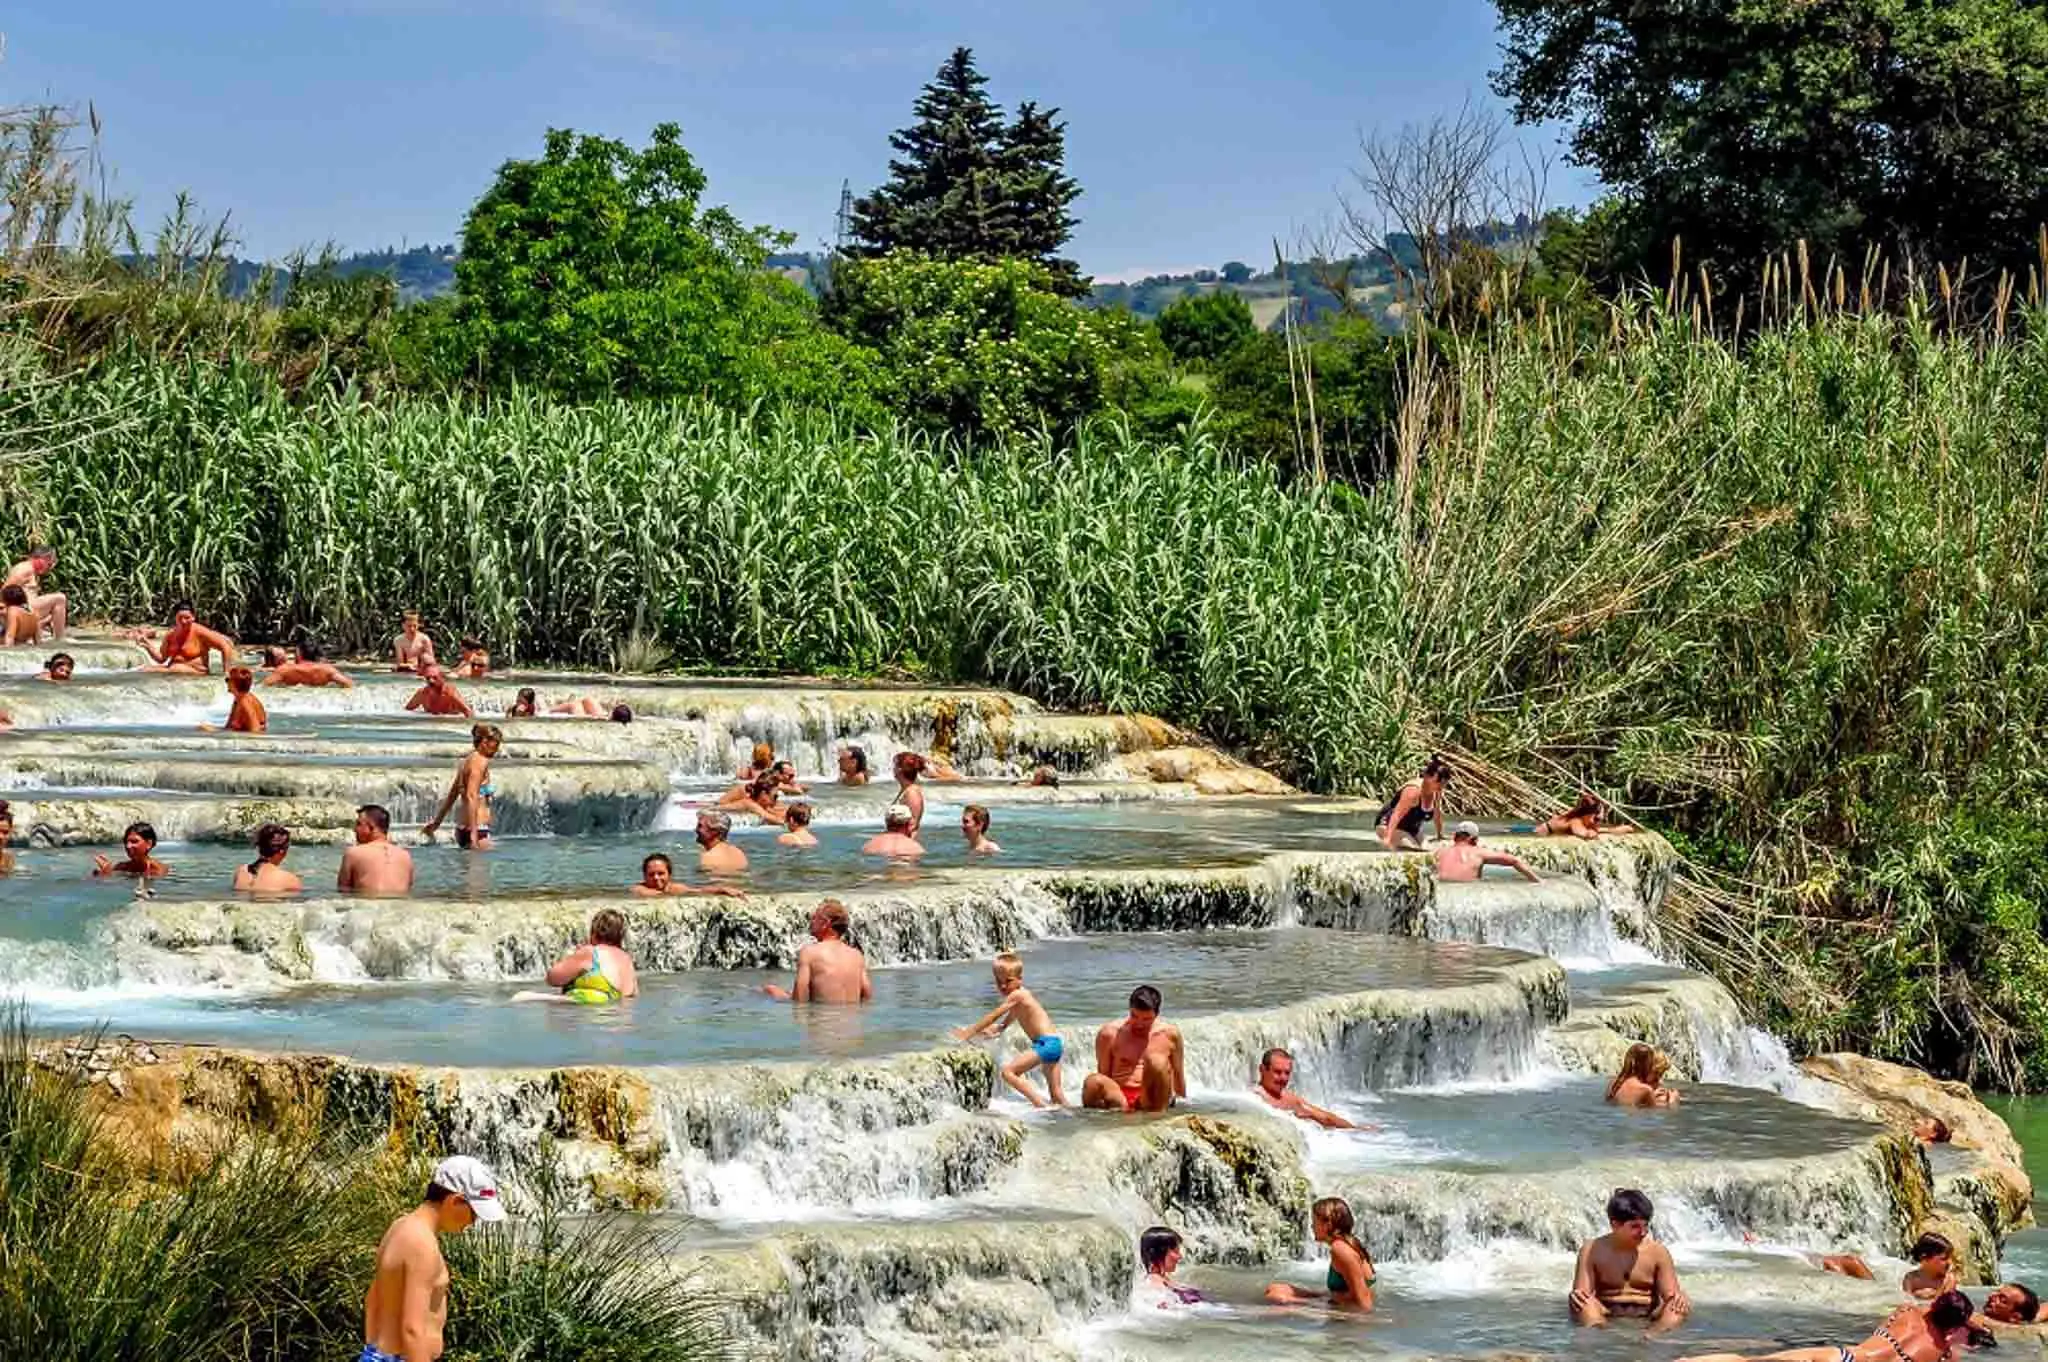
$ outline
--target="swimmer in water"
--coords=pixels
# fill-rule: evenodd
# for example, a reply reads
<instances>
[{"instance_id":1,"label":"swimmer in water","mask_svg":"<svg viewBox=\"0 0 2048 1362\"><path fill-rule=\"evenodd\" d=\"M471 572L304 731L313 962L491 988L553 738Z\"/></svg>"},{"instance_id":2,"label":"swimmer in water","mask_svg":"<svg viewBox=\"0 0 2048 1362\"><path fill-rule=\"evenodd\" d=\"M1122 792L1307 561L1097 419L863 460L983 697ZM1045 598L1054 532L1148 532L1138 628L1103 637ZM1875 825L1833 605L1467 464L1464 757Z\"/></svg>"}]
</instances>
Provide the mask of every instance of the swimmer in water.
<instances>
[{"instance_id":1,"label":"swimmer in water","mask_svg":"<svg viewBox=\"0 0 2048 1362\"><path fill-rule=\"evenodd\" d=\"M1029 775L1017 783L1022 786L1058 789L1061 783L1061 778L1056 768L1048 764L1040 764Z\"/></svg>"},{"instance_id":2,"label":"swimmer in water","mask_svg":"<svg viewBox=\"0 0 2048 1362\"><path fill-rule=\"evenodd\" d=\"M623 948L627 920L619 910L609 908L598 911L592 918L586 943L568 952L545 972L548 986L561 989L565 1001L589 1005L615 1003L637 995L637 976L633 962Z\"/></svg>"},{"instance_id":3,"label":"swimmer in water","mask_svg":"<svg viewBox=\"0 0 2048 1362\"><path fill-rule=\"evenodd\" d=\"M22 586L10 584L0 587L0 608L4 608L4 622L0 622L0 646L16 646L33 645L39 642L39 621L30 606L27 592Z\"/></svg>"},{"instance_id":4,"label":"swimmer in water","mask_svg":"<svg viewBox=\"0 0 2048 1362\"><path fill-rule=\"evenodd\" d=\"M490 655L481 639L474 636L466 636L460 640L460 650L456 674L472 679L483 679L490 669Z\"/></svg>"},{"instance_id":5,"label":"swimmer in water","mask_svg":"<svg viewBox=\"0 0 2048 1362\"><path fill-rule=\"evenodd\" d=\"M1921 1234L1909 1251L1909 1259L1916 1265L1902 1277L1901 1289L1907 1295L1920 1300L1929 1300L1958 1287L1957 1273L1954 1264L1954 1249L1950 1240L1938 1233L1929 1232Z\"/></svg>"},{"instance_id":6,"label":"swimmer in water","mask_svg":"<svg viewBox=\"0 0 2048 1362\"><path fill-rule=\"evenodd\" d=\"M1325 1197L1312 1205L1312 1232L1315 1240L1328 1246L1331 1258L1326 1273L1327 1296L1286 1283L1275 1283L1266 1288L1266 1300L1276 1304L1290 1304L1326 1298L1332 1308L1362 1311L1373 1310L1376 1273L1372 1260L1356 1230L1355 1216L1348 1202L1338 1197Z\"/></svg>"},{"instance_id":7,"label":"swimmer in water","mask_svg":"<svg viewBox=\"0 0 2048 1362\"><path fill-rule=\"evenodd\" d=\"M316 642L306 641L296 646L296 660L283 660L281 650L268 650L279 656L261 683L265 685L352 688L353 681L333 665L324 660L323 652Z\"/></svg>"},{"instance_id":8,"label":"swimmer in water","mask_svg":"<svg viewBox=\"0 0 2048 1362\"><path fill-rule=\"evenodd\" d=\"M391 842L389 837L390 817L387 809L380 805L371 804L358 807L353 830L355 844L344 851L337 877L337 889L342 892L370 896L394 896L409 893L414 884L414 866L410 851Z\"/></svg>"},{"instance_id":9,"label":"swimmer in water","mask_svg":"<svg viewBox=\"0 0 2048 1362\"><path fill-rule=\"evenodd\" d=\"M739 889L727 886L692 886L674 880L672 860L665 853L655 852L644 858L642 864L642 881L630 887L629 892L638 897L693 896L721 896L745 899L746 895Z\"/></svg>"},{"instance_id":10,"label":"swimmer in water","mask_svg":"<svg viewBox=\"0 0 2048 1362\"><path fill-rule=\"evenodd\" d=\"M1433 854L1437 878L1444 882L1474 882L1480 880L1485 866L1496 865L1513 869L1528 882L1539 882L1539 877L1521 858L1512 854L1485 850L1479 844L1479 830L1475 822L1465 821L1455 825L1451 844L1440 848Z\"/></svg>"},{"instance_id":11,"label":"swimmer in water","mask_svg":"<svg viewBox=\"0 0 2048 1362\"><path fill-rule=\"evenodd\" d=\"M713 809L698 812L695 828L695 838L700 848L699 861L700 869L708 873L740 873L747 869L748 860L744 852L729 841L731 821L727 814Z\"/></svg>"},{"instance_id":12,"label":"swimmer in water","mask_svg":"<svg viewBox=\"0 0 2048 1362\"><path fill-rule=\"evenodd\" d=\"M749 762L738 770L735 779L743 786L749 784L759 776L767 773L772 768L775 759L772 744L765 742L758 742L752 745Z\"/></svg>"},{"instance_id":13,"label":"swimmer in water","mask_svg":"<svg viewBox=\"0 0 2048 1362\"><path fill-rule=\"evenodd\" d=\"M531 687L519 688L514 702L506 711L506 718L529 718L536 717L538 711L536 690Z\"/></svg>"},{"instance_id":14,"label":"swimmer in water","mask_svg":"<svg viewBox=\"0 0 2048 1362\"><path fill-rule=\"evenodd\" d=\"M198 623L191 602L180 602L174 607L172 623L160 642L153 640L146 630L133 631L126 636L136 642L149 654L156 670L196 675L210 674L210 656L218 652L224 669L234 665L235 643L228 636Z\"/></svg>"},{"instance_id":15,"label":"swimmer in water","mask_svg":"<svg viewBox=\"0 0 2048 1362\"><path fill-rule=\"evenodd\" d=\"M63 683L72 680L75 669L75 660L68 652L58 652L49 658L38 679L49 682Z\"/></svg>"},{"instance_id":16,"label":"swimmer in water","mask_svg":"<svg viewBox=\"0 0 2048 1362\"><path fill-rule=\"evenodd\" d=\"M864 749L856 744L841 749L837 756L837 783L850 786L863 786L869 782L868 759Z\"/></svg>"},{"instance_id":17,"label":"swimmer in water","mask_svg":"<svg viewBox=\"0 0 2048 1362\"><path fill-rule=\"evenodd\" d=\"M1084 1107L1121 1112L1161 1112L1187 1096L1183 1039L1177 1027L1157 1022L1163 1000L1157 988L1142 984L1131 993L1126 1020L1104 1024L1096 1036L1096 1071L1086 1077L1082 1095Z\"/></svg>"},{"instance_id":18,"label":"swimmer in water","mask_svg":"<svg viewBox=\"0 0 2048 1362\"><path fill-rule=\"evenodd\" d=\"M770 769L777 781L780 792L786 795L802 795L807 793L806 787L799 782L793 762L787 759L778 759Z\"/></svg>"},{"instance_id":19,"label":"swimmer in water","mask_svg":"<svg viewBox=\"0 0 2048 1362\"><path fill-rule=\"evenodd\" d=\"M1604 834L1619 834L1633 832L1635 828L1624 822L1606 822L1611 813L1604 801L1589 791L1582 791L1575 803L1565 811L1533 826L1532 833L1539 836L1569 836L1583 840L1595 840Z\"/></svg>"},{"instance_id":20,"label":"swimmer in water","mask_svg":"<svg viewBox=\"0 0 2048 1362\"><path fill-rule=\"evenodd\" d=\"M1683 1358L1678 1362L1947 1362L1968 1345L1973 1311L1970 1299L1958 1290L1949 1290L1924 1306L1901 1306L1874 1334L1855 1346L1829 1345L1788 1349L1751 1358L1736 1354L1706 1354Z\"/></svg>"},{"instance_id":21,"label":"swimmer in water","mask_svg":"<svg viewBox=\"0 0 2048 1362\"><path fill-rule=\"evenodd\" d=\"M809 829L814 816L812 805L805 801L796 801L787 806L785 817L786 831L778 835L777 842L781 845L799 848L814 848L820 845L819 840Z\"/></svg>"},{"instance_id":22,"label":"swimmer in water","mask_svg":"<svg viewBox=\"0 0 2048 1362\"><path fill-rule=\"evenodd\" d=\"M919 776L928 768L927 759L915 753L903 752L897 754L892 763L892 769L899 786L893 805L905 808L910 812L910 822L903 832L909 838L916 839L920 831L925 810L925 795L918 783Z\"/></svg>"},{"instance_id":23,"label":"swimmer in water","mask_svg":"<svg viewBox=\"0 0 2048 1362\"><path fill-rule=\"evenodd\" d=\"M1437 841L1444 837L1443 802L1452 774L1451 766L1432 754L1417 779L1409 782L1383 806L1375 820L1375 826L1382 843L1390 850L1421 849L1420 835L1425 820L1433 821Z\"/></svg>"},{"instance_id":24,"label":"swimmer in water","mask_svg":"<svg viewBox=\"0 0 2048 1362\"><path fill-rule=\"evenodd\" d=\"M1139 1241L1139 1257L1145 1276L1144 1285L1157 1295L1157 1308L1166 1309L1176 1306L1203 1303L1206 1299L1200 1291L1174 1282L1172 1277L1183 1257L1183 1242L1181 1236L1169 1227L1155 1226L1142 1231Z\"/></svg>"},{"instance_id":25,"label":"swimmer in water","mask_svg":"<svg viewBox=\"0 0 2048 1362\"><path fill-rule=\"evenodd\" d=\"M1044 1067L1048 1092L1053 1106L1066 1107L1060 1066L1063 1056L1063 1044L1044 1006L1023 984L1024 961L1015 953L998 954L993 961L994 984L1003 1001L973 1026L954 1030L955 1039L966 1041L983 1036L999 1036L1013 1020L1031 1043L1029 1050L1006 1061L1000 1069L1002 1080L1037 1108L1046 1106L1024 1077L1037 1068Z\"/></svg>"},{"instance_id":26,"label":"swimmer in water","mask_svg":"<svg viewBox=\"0 0 2048 1362\"><path fill-rule=\"evenodd\" d=\"M1679 1282L1669 1250L1649 1238L1653 1207L1649 1198L1635 1189L1618 1189L1605 1208L1611 1232L1588 1242L1579 1253L1568 1303L1571 1319L1581 1325L1601 1325L1616 1317L1647 1318L1653 1330L1676 1326L1690 1314L1690 1302Z\"/></svg>"},{"instance_id":27,"label":"swimmer in water","mask_svg":"<svg viewBox=\"0 0 2048 1362\"><path fill-rule=\"evenodd\" d=\"M1265 1051L1261 1058L1254 1090L1268 1105L1304 1120L1334 1130L1378 1130L1378 1126L1358 1126L1341 1115L1314 1105L1289 1088L1296 1063L1294 1056L1284 1048L1275 1047Z\"/></svg>"},{"instance_id":28,"label":"swimmer in water","mask_svg":"<svg viewBox=\"0 0 2048 1362\"><path fill-rule=\"evenodd\" d=\"M441 668L430 661L421 668L420 675L423 683L403 707L408 711L418 711L431 716L448 717L474 717L473 710L449 682Z\"/></svg>"},{"instance_id":29,"label":"swimmer in water","mask_svg":"<svg viewBox=\"0 0 2048 1362\"><path fill-rule=\"evenodd\" d=\"M264 734L267 730L267 712L259 699L252 693L254 674L248 667L236 666L229 669L226 676L226 683L231 699L231 708L225 724L225 731L253 734Z\"/></svg>"},{"instance_id":30,"label":"swimmer in water","mask_svg":"<svg viewBox=\"0 0 2048 1362\"><path fill-rule=\"evenodd\" d=\"M502 730L495 725L477 724L471 730L473 751L462 759L449 788L435 815L421 830L422 837L430 842L450 811L459 800L461 807L456 834L458 848L466 850L490 850L492 845L490 800L494 792L490 777L490 763L502 747Z\"/></svg>"},{"instance_id":31,"label":"swimmer in water","mask_svg":"<svg viewBox=\"0 0 2048 1362\"><path fill-rule=\"evenodd\" d=\"M402 617L401 631L393 641L394 669L403 672L423 672L426 667L436 662L435 647L430 636L426 635L421 628L421 617L418 611L405 611Z\"/></svg>"},{"instance_id":32,"label":"swimmer in water","mask_svg":"<svg viewBox=\"0 0 2048 1362\"><path fill-rule=\"evenodd\" d=\"M158 842L154 827L144 821L129 824L123 834L124 860L116 863L101 853L95 856L94 877L128 875L147 879L168 875L170 867L154 858L152 853Z\"/></svg>"},{"instance_id":33,"label":"swimmer in water","mask_svg":"<svg viewBox=\"0 0 2048 1362\"><path fill-rule=\"evenodd\" d=\"M283 862L290 848L290 831L283 826L273 822L259 826L254 837L257 859L237 869L233 881L233 890L261 895L294 894L304 889L299 876L283 869Z\"/></svg>"},{"instance_id":34,"label":"swimmer in water","mask_svg":"<svg viewBox=\"0 0 2048 1362\"><path fill-rule=\"evenodd\" d=\"M772 998L785 1001L839 1004L857 1004L872 1001L873 990L864 955L850 940L850 917L844 905L835 899L827 899L814 911L808 928L814 940L799 949L793 990L765 984L763 991Z\"/></svg>"},{"instance_id":35,"label":"swimmer in water","mask_svg":"<svg viewBox=\"0 0 2048 1362\"><path fill-rule=\"evenodd\" d=\"M968 853L978 855L994 855L1003 849L988 836L991 820L990 812L986 807L978 804L971 804L964 807L961 819L961 831L967 843Z\"/></svg>"},{"instance_id":36,"label":"swimmer in water","mask_svg":"<svg viewBox=\"0 0 2048 1362\"><path fill-rule=\"evenodd\" d=\"M1679 1090L1662 1085L1662 1079L1671 1066L1668 1058L1649 1044L1635 1043L1628 1048L1619 1070L1606 1091L1604 1101L1625 1107L1646 1108L1675 1106L1681 1101Z\"/></svg>"},{"instance_id":37,"label":"swimmer in water","mask_svg":"<svg viewBox=\"0 0 2048 1362\"><path fill-rule=\"evenodd\" d=\"M908 860L925 854L925 848L909 832L912 822L912 812L906 805L892 803L885 813L885 830L863 844L861 853Z\"/></svg>"}]
</instances>

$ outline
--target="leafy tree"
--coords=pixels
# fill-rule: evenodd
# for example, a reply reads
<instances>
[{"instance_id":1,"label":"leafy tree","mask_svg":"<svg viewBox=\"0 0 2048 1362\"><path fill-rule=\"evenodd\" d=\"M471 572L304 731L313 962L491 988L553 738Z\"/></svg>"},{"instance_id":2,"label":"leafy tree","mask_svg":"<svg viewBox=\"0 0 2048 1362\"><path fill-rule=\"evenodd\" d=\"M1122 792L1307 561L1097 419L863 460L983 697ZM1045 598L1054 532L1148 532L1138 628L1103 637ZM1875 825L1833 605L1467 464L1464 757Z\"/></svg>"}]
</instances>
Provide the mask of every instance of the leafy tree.
<instances>
[{"instance_id":1,"label":"leafy tree","mask_svg":"<svg viewBox=\"0 0 2048 1362\"><path fill-rule=\"evenodd\" d=\"M432 319L420 323L414 353L462 363L465 376L488 387L519 380L568 398L702 394L737 404L774 392L778 379L764 368L767 355L794 350L811 362L845 370L849 388L860 391L860 360L818 332L801 289L765 271L766 256L781 240L765 229L745 227L727 208L699 206L707 183L672 123L659 126L644 152L608 139L551 129L541 159L508 161L466 218L457 270L457 302L441 335ZM816 373L791 374L799 389L821 385Z\"/></svg>"},{"instance_id":2,"label":"leafy tree","mask_svg":"<svg viewBox=\"0 0 2048 1362\"><path fill-rule=\"evenodd\" d=\"M1009 124L985 92L986 78L975 68L969 48L955 50L915 101L915 123L891 135L890 180L854 203L850 226L855 243L850 253L868 259L907 249L945 260L1023 258L1037 263L1060 294L1077 297L1087 291L1077 266L1057 255L1077 222L1069 209L1081 191L1064 170L1064 124L1057 120L1057 111L1026 102Z\"/></svg>"},{"instance_id":3,"label":"leafy tree","mask_svg":"<svg viewBox=\"0 0 2048 1362\"><path fill-rule=\"evenodd\" d=\"M1170 305L1159 317L1157 324L1160 339L1174 358L1184 363L1204 363L1222 358L1256 331L1249 305L1233 290L1224 289L1184 298Z\"/></svg>"},{"instance_id":4,"label":"leafy tree","mask_svg":"<svg viewBox=\"0 0 2048 1362\"><path fill-rule=\"evenodd\" d=\"M948 261L908 251L873 260L844 262L836 272L825 315L843 337L876 353L881 397L904 419L968 435L1004 435L1045 425L1066 426L1104 406L1113 388L1132 382L1124 366L1154 362L1163 370L1164 356L1151 330L1119 309L1081 309L1057 294L1055 277L1042 266L1022 260Z\"/></svg>"},{"instance_id":5,"label":"leafy tree","mask_svg":"<svg viewBox=\"0 0 2048 1362\"><path fill-rule=\"evenodd\" d=\"M1240 285L1250 281L1253 276L1253 272L1250 266L1240 261L1233 260L1225 263L1221 268L1220 277L1225 284Z\"/></svg>"},{"instance_id":6,"label":"leafy tree","mask_svg":"<svg viewBox=\"0 0 2048 1362\"><path fill-rule=\"evenodd\" d=\"M1496 0L1505 30L1505 59L1493 82L1523 122L1572 119L1571 160L1594 169L1625 201L1632 254L1645 265L1664 266L1672 237L1681 238L1687 257L1741 270L1800 239L1855 262L1869 243L1926 259L2023 266L2034 259L2037 226L2048 219L2048 10L2024 0L1839 0L1824 5L1792 0Z\"/></svg>"},{"instance_id":7,"label":"leafy tree","mask_svg":"<svg viewBox=\"0 0 2048 1362\"><path fill-rule=\"evenodd\" d=\"M1323 327L1308 344L1315 385L1316 416L1328 469L1335 476L1360 485L1372 483L1382 473L1384 436L1397 411L1396 381L1408 341L1384 334L1363 318L1346 318ZM1308 419L1307 405L1290 378L1287 351L1281 336L1260 332L1249 337L1215 365L1210 390L1222 436L1239 450L1298 472L1307 470L1309 456L1304 448Z\"/></svg>"}]
</instances>

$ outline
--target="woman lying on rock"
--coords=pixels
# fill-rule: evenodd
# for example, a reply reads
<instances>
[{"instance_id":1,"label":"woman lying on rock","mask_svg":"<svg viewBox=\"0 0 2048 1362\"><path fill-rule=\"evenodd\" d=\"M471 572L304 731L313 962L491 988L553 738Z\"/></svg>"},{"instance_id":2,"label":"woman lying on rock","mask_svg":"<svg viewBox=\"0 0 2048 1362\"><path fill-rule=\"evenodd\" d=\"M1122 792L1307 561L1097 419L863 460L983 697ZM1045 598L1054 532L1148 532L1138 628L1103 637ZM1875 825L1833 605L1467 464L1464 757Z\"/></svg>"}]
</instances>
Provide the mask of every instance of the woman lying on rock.
<instances>
[{"instance_id":1,"label":"woman lying on rock","mask_svg":"<svg viewBox=\"0 0 2048 1362\"><path fill-rule=\"evenodd\" d=\"M1924 1307L1904 1306L1863 1342L1853 1346L1833 1345L1788 1349L1749 1360L1738 1354L1707 1354L1683 1359L1679 1362L1943 1362L1967 1342L1973 1308L1969 1298L1959 1291L1949 1290Z\"/></svg>"}]
</instances>

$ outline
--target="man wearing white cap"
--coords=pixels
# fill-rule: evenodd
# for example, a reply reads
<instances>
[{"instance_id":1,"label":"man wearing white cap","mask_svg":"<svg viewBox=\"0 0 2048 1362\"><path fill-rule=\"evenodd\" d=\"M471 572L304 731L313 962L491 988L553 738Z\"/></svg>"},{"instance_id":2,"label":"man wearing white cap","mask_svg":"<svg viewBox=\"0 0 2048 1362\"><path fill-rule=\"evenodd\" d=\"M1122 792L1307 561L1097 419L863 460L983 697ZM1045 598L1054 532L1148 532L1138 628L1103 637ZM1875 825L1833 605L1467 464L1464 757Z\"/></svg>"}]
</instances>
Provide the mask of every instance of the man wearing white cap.
<instances>
[{"instance_id":1,"label":"man wearing white cap","mask_svg":"<svg viewBox=\"0 0 2048 1362\"><path fill-rule=\"evenodd\" d=\"M1479 830L1475 822L1465 821L1454 826L1452 842L1436 851L1434 855L1437 878L1445 882L1467 882L1480 880L1485 865L1499 865L1512 868L1531 883L1540 878L1521 858L1509 853L1486 851L1479 846Z\"/></svg>"},{"instance_id":2,"label":"man wearing white cap","mask_svg":"<svg viewBox=\"0 0 2048 1362\"><path fill-rule=\"evenodd\" d=\"M885 813L885 831L864 843L862 853L900 858L910 858L924 855L925 849L913 833L914 811L905 803L890 804Z\"/></svg>"},{"instance_id":3,"label":"man wearing white cap","mask_svg":"<svg viewBox=\"0 0 2048 1362\"><path fill-rule=\"evenodd\" d=\"M434 1362L443 1352L449 1275L437 1236L462 1232L476 1221L496 1222L506 1217L495 1176L489 1167L471 1156L448 1157L435 1169L421 1204L390 1224L378 1247L375 1275L365 1303L364 1346L357 1362Z\"/></svg>"}]
</instances>

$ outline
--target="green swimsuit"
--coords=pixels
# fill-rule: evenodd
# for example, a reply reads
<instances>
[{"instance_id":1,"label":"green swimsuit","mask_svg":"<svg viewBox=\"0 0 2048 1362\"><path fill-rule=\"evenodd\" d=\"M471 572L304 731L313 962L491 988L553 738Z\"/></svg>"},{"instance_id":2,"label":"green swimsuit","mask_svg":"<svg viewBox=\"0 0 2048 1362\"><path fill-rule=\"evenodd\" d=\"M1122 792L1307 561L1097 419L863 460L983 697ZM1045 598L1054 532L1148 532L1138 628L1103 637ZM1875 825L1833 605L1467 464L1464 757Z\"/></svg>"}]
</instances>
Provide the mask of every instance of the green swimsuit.
<instances>
[{"instance_id":1,"label":"green swimsuit","mask_svg":"<svg viewBox=\"0 0 2048 1362\"><path fill-rule=\"evenodd\" d=\"M591 966L563 989L566 1000L581 1004L597 1005L615 1003L621 1000L624 996L618 984L604 973L601 953L594 944L591 948Z\"/></svg>"}]
</instances>

